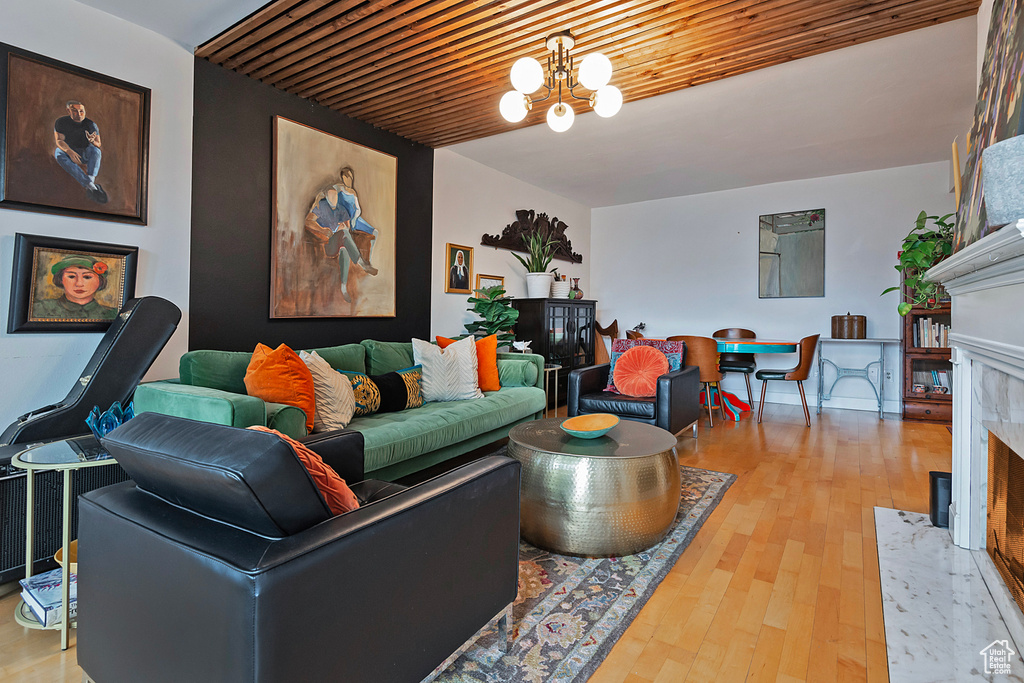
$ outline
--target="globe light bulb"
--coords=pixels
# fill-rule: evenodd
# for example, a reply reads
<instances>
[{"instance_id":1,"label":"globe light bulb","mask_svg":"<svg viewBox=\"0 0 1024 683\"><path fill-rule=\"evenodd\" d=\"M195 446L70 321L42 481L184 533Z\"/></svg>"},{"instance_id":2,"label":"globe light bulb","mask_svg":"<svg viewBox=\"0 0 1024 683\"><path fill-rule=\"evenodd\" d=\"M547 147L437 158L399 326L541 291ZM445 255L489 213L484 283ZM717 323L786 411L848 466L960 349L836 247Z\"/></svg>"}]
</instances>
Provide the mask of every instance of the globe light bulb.
<instances>
[{"instance_id":1,"label":"globe light bulb","mask_svg":"<svg viewBox=\"0 0 1024 683\"><path fill-rule=\"evenodd\" d=\"M529 110L528 102L528 98L520 92L514 90L508 92L503 95L499 103L499 110L502 116L508 121L514 123L522 121L526 116Z\"/></svg>"},{"instance_id":2,"label":"globe light bulb","mask_svg":"<svg viewBox=\"0 0 1024 683\"><path fill-rule=\"evenodd\" d=\"M623 98L621 91L615 86L607 85L598 89L591 97L593 109L599 116L607 118L613 116L621 109Z\"/></svg>"},{"instance_id":3,"label":"globe light bulb","mask_svg":"<svg viewBox=\"0 0 1024 683\"><path fill-rule=\"evenodd\" d=\"M556 132L565 132L572 126L574 118L574 111L570 105L563 103L556 103L550 107L546 116L547 123L552 130Z\"/></svg>"},{"instance_id":4,"label":"globe light bulb","mask_svg":"<svg viewBox=\"0 0 1024 683\"><path fill-rule=\"evenodd\" d=\"M535 92L543 84L544 78L543 69L541 65L536 59L529 57L523 57L516 61L511 70L511 81L514 88L521 93L528 94Z\"/></svg>"},{"instance_id":5,"label":"globe light bulb","mask_svg":"<svg viewBox=\"0 0 1024 683\"><path fill-rule=\"evenodd\" d=\"M612 66L610 61L603 54L597 53L592 53L583 58L578 71L578 80L583 87L590 90L597 90L608 84L612 75Z\"/></svg>"}]
</instances>

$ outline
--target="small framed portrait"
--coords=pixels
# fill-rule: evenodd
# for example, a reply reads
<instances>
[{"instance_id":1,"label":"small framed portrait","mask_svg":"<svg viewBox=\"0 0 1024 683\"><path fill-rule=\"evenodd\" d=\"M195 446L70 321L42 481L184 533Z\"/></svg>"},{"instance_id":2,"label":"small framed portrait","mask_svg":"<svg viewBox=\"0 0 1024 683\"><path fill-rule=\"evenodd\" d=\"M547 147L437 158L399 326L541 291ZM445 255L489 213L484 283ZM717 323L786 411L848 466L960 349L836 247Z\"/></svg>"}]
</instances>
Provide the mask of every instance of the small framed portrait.
<instances>
[{"instance_id":1,"label":"small framed portrait","mask_svg":"<svg viewBox=\"0 0 1024 683\"><path fill-rule=\"evenodd\" d=\"M473 275L473 248L465 246L448 243L445 250L445 266L444 271L446 279L445 292L450 293L472 294L471 286Z\"/></svg>"},{"instance_id":2,"label":"small framed portrait","mask_svg":"<svg viewBox=\"0 0 1024 683\"><path fill-rule=\"evenodd\" d=\"M146 225L147 217L148 154L150 114L150 90L146 88L0 43L0 207Z\"/></svg>"},{"instance_id":3,"label":"small framed portrait","mask_svg":"<svg viewBox=\"0 0 1024 683\"><path fill-rule=\"evenodd\" d=\"M504 276L489 275L483 274L478 274L476 277L476 290L498 286L504 288Z\"/></svg>"},{"instance_id":4,"label":"small framed portrait","mask_svg":"<svg viewBox=\"0 0 1024 683\"><path fill-rule=\"evenodd\" d=\"M134 296L138 254L138 247L100 243L18 233L16 237L7 333L28 332L101 332L106 330L126 302Z\"/></svg>"}]
</instances>

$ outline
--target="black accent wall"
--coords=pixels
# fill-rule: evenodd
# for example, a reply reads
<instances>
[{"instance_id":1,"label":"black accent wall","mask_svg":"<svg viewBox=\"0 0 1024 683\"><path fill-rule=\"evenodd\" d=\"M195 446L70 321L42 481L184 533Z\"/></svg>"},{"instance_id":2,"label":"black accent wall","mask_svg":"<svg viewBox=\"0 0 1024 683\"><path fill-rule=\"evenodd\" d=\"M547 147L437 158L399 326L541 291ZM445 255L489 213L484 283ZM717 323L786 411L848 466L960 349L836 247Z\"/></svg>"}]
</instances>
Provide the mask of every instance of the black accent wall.
<instances>
[{"instance_id":1,"label":"black accent wall","mask_svg":"<svg viewBox=\"0 0 1024 683\"><path fill-rule=\"evenodd\" d=\"M195 82L189 320L189 348L251 351L259 341L273 347L283 342L297 349L357 342L363 339L406 341L413 337L428 338L430 318L430 275L433 150L203 60L195 59ZM284 117L398 157L396 314L395 318L269 319L272 206L273 116Z\"/></svg>"}]
</instances>

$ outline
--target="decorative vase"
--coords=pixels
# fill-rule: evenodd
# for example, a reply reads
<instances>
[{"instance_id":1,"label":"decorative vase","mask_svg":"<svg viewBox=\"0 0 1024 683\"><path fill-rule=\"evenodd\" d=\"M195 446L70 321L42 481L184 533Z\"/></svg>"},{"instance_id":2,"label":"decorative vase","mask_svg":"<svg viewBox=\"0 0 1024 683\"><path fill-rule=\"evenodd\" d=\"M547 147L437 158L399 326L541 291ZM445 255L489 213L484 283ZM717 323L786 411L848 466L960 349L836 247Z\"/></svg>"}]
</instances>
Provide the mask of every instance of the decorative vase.
<instances>
[{"instance_id":1,"label":"decorative vase","mask_svg":"<svg viewBox=\"0 0 1024 683\"><path fill-rule=\"evenodd\" d=\"M551 296L554 298L567 298L570 291L570 285L568 281L564 280L555 280L552 285L551 290Z\"/></svg>"},{"instance_id":2,"label":"decorative vase","mask_svg":"<svg viewBox=\"0 0 1024 683\"><path fill-rule=\"evenodd\" d=\"M549 298L551 287L553 281L551 273L542 272L536 273L532 272L526 274L528 298Z\"/></svg>"},{"instance_id":3,"label":"decorative vase","mask_svg":"<svg viewBox=\"0 0 1024 683\"><path fill-rule=\"evenodd\" d=\"M579 278L572 278L573 283L572 288L569 294L569 298L576 299L583 299L584 293L579 287Z\"/></svg>"}]
</instances>

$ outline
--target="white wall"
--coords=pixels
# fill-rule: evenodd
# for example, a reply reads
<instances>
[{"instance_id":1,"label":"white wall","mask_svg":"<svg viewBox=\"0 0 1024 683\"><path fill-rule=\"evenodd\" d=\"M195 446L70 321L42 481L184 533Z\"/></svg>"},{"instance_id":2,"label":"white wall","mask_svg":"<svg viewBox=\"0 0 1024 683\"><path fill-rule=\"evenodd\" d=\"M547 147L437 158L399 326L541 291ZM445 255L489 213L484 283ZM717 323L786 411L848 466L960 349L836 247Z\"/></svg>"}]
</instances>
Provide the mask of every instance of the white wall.
<instances>
[{"instance_id":1,"label":"white wall","mask_svg":"<svg viewBox=\"0 0 1024 683\"><path fill-rule=\"evenodd\" d=\"M148 225L144 226L0 209L0 373L5 389L0 400L0 431L22 413L64 398L103 335L96 333L6 334L15 232L139 246L140 250L136 296L159 295L175 303L183 312L183 322L146 377L157 378L177 376L177 360L187 349L187 318L191 195L193 57L187 50L160 35L71 0L34 0L30 2L3 2L0 41L152 89Z\"/></svg>"},{"instance_id":2,"label":"white wall","mask_svg":"<svg viewBox=\"0 0 1024 683\"><path fill-rule=\"evenodd\" d=\"M866 315L869 337L899 337L898 294L878 295L884 288L899 283L895 266L898 248L921 210L940 215L953 211L953 199L948 190L948 162L928 164L783 183L595 209L592 214L592 293L598 301L598 318L604 325L617 318L622 331L644 320L649 337L683 334L708 335L723 327L747 327L763 338L794 339L817 333L830 336L830 316L849 312ZM825 207L825 298L758 299L758 215ZM871 389L860 380L845 379L837 385L831 406L872 410L875 404ZM890 346L885 363L893 372L893 381L886 384L886 410L895 412L899 377L898 346ZM799 403L794 383L770 382L768 401ZM787 367L795 364L795 355L759 355L758 367ZM872 358L868 349L850 349L840 365L862 367ZM726 389L745 397L742 377L729 374ZM816 375L806 385L811 402L816 388ZM754 380L755 401L761 386Z\"/></svg>"},{"instance_id":3,"label":"white wall","mask_svg":"<svg viewBox=\"0 0 1024 683\"><path fill-rule=\"evenodd\" d=\"M500 234L505 227L516 220L515 210L532 209L564 221L568 227L566 234L572 243L573 251L584 256L581 265L558 260L551 263L569 277L578 277L586 298L592 298L590 233L591 213L589 208L514 178L445 149L438 149L434 156L433 201L433 235L431 289L431 335L453 336L465 332L464 324L478 318L468 311L467 294L444 294L445 277L444 266L446 242L474 247L473 288L477 273L505 276L505 288L510 296L521 298L526 297L525 270L508 250L483 246L480 242L483 234Z\"/></svg>"}]
</instances>

